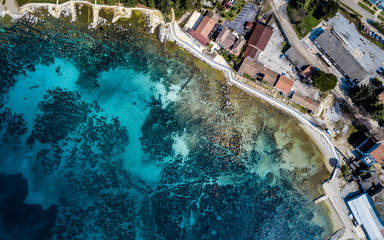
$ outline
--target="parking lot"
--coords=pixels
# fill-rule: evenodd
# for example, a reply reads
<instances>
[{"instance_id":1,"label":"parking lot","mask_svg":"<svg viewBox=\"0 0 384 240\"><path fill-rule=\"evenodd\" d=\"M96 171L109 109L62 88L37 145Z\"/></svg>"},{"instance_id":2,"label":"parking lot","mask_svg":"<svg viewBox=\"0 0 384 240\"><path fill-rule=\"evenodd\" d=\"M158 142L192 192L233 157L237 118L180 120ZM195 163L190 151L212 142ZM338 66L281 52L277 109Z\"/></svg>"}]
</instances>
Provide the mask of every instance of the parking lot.
<instances>
[{"instance_id":1,"label":"parking lot","mask_svg":"<svg viewBox=\"0 0 384 240\"><path fill-rule=\"evenodd\" d=\"M368 73L368 77L372 78L378 75L375 71L381 67L384 67L384 51L359 34L355 27L355 25L351 23L345 18L338 13L334 18L330 19L327 23L333 26L333 27L346 43L346 48L356 59Z\"/></svg>"},{"instance_id":2,"label":"parking lot","mask_svg":"<svg viewBox=\"0 0 384 240\"><path fill-rule=\"evenodd\" d=\"M256 4L252 3L247 3L234 20L230 22L228 21L224 22L223 26L225 26L229 28L234 30L243 36L246 34L244 25L245 27L246 22L253 22L257 19L255 19L258 14L259 10L259 8Z\"/></svg>"}]
</instances>

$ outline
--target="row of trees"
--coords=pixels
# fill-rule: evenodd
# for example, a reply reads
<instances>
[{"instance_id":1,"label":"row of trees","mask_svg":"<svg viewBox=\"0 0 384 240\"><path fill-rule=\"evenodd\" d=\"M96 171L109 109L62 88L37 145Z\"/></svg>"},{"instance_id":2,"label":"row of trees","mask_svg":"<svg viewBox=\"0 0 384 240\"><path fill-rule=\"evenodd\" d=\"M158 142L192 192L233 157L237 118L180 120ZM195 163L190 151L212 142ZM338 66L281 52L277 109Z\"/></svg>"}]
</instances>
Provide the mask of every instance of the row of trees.
<instances>
[{"instance_id":1,"label":"row of trees","mask_svg":"<svg viewBox=\"0 0 384 240\"><path fill-rule=\"evenodd\" d=\"M171 10L171 8L174 8L176 16L177 17L179 17L187 11L190 10L195 9L196 6L201 6L201 0L172 0L174 1L168 0L121 0L123 1L115 0L107 0L107 4L114 4L119 2L123 3L125 7L132 7L136 6L140 4L144 5L150 8L156 8L163 12L165 14L170 14Z\"/></svg>"},{"instance_id":2,"label":"row of trees","mask_svg":"<svg viewBox=\"0 0 384 240\"><path fill-rule=\"evenodd\" d=\"M378 121L380 125L384 125L384 106L378 98L377 95L378 92L382 91L381 87L377 88L376 88L370 84L367 85L354 87L350 92L350 96L353 102L356 104L364 107L366 111L370 113L372 117L374 117Z\"/></svg>"}]
</instances>

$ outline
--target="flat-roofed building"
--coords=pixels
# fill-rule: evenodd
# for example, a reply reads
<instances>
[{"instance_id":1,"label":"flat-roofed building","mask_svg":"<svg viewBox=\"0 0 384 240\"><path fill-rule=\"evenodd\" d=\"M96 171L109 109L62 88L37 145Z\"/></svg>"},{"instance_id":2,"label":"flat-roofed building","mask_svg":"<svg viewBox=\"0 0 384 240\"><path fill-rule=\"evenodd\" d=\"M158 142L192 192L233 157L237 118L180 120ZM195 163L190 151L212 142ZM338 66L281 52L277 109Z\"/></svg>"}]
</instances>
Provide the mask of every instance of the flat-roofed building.
<instances>
[{"instance_id":1,"label":"flat-roofed building","mask_svg":"<svg viewBox=\"0 0 384 240\"><path fill-rule=\"evenodd\" d=\"M284 76L280 75L275 85L275 87L281 91L286 93L288 94L291 90L293 86L294 82L294 81Z\"/></svg>"},{"instance_id":2,"label":"flat-roofed building","mask_svg":"<svg viewBox=\"0 0 384 240\"><path fill-rule=\"evenodd\" d=\"M185 24L183 28L183 30L188 32L191 29L196 29L196 28L201 21L202 21L203 17L200 13L195 10L191 15L188 20Z\"/></svg>"},{"instance_id":3,"label":"flat-roofed building","mask_svg":"<svg viewBox=\"0 0 384 240\"><path fill-rule=\"evenodd\" d=\"M310 113L315 114L320 105L320 102L310 98L306 96L304 96L300 94L295 92L293 96L292 97L292 101L294 101L296 103L301 105L310 111Z\"/></svg>"},{"instance_id":4,"label":"flat-roofed building","mask_svg":"<svg viewBox=\"0 0 384 240\"><path fill-rule=\"evenodd\" d=\"M317 37L314 42L319 49L344 76L356 82L360 82L366 78L367 73L357 60L348 51L342 44L335 35L328 30L324 30L324 32Z\"/></svg>"},{"instance_id":5,"label":"flat-roofed building","mask_svg":"<svg viewBox=\"0 0 384 240\"><path fill-rule=\"evenodd\" d=\"M377 214L373 206L372 202L367 193L365 193L358 196L347 201L347 204L350 210L358 224L361 225L368 239L373 240L384 240L384 227L382 223L379 219Z\"/></svg>"},{"instance_id":6,"label":"flat-roofed building","mask_svg":"<svg viewBox=\"0 0 384 240\"><path fill-rule=\"evenodd\" d=\"M273 87L279 75L277 73L270 70L255 62L248 58L245 58L242 63L238 72L243 75L246 74L253 78L261 78L265 81Z\"/></svg>"}]
</instances>

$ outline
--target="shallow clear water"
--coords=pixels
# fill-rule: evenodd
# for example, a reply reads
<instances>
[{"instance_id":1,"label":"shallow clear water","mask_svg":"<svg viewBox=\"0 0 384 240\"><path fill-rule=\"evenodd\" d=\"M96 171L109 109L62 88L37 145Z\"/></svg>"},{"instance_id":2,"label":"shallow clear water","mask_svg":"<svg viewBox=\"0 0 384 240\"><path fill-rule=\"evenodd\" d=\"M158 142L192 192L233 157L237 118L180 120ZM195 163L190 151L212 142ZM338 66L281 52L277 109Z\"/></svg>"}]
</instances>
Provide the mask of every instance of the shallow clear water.
<instances>
[{"instance_id":1,"label":"shallow clear water","mask_svg":"<svg viewBox=\"0 0 384 240\"><path fill-rule=\"evenodd\" d=\"M94 31L76 23L70 24L47 17L40 26L21 20L15 24L7 25L3 19L1 28L7 31L0 36L0 73L2 78L0 124L1 157L0 162L1 219L0 236L4 239L321 239L331 234L332 227L326 208L312 204L312 199L318 195L318 184L327 175L319 150L293 119L269 105L228 86L220 73L209 68L172 44L161 45L141 28L130 27L129 22L123 22Z\"/></svg>"}]
</instances>

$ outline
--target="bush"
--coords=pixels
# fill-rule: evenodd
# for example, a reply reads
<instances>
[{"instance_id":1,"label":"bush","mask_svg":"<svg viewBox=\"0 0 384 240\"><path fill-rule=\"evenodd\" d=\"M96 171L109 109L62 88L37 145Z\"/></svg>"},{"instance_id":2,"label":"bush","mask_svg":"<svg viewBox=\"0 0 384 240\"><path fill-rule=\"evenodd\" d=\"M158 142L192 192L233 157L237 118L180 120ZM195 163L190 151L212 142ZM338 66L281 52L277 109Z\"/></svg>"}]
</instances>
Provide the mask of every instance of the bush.
<instances>
[{"instance_id":1,"label":"bush","mask_svg":"<svg viewBox=\"0 0 384 240\"><path fill-rule=\"evenodd\" d=\"M346 165L342 165L341 168L341 172L343 176L345 176L349 174L349 167Z\"/></svg>"}]
</instances>

